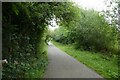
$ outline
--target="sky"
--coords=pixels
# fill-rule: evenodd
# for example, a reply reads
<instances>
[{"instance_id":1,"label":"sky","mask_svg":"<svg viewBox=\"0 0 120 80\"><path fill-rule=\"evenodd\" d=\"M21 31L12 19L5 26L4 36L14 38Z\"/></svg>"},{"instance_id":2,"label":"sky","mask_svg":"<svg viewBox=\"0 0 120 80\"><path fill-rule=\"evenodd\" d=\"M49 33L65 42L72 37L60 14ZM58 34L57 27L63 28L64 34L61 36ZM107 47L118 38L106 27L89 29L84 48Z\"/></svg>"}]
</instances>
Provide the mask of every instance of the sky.
<instances>
[{"instance_id":1,"label":"sky","mask_svg":"<svg viewBox=\"0 0 120 80\"><path fill-rule=\"evenodd\" d=\"M106 0L72 0L75 2L79 5L84 8L86 7L88 9L94 9L98 11L101 11L106 8L104 1Z\"/></svg>"},{"instance_id":2,"label":"sky","mask_svg":"<svg viewBox=\"0 0 120 80\"><path fill-rule=\"evenodd\" d=\"M101 11L106 9L106 7L104 1L106 0L71 0L83 8L89 9L93 9L97 11ZM53 24L55 27L53 27L49 26L50 29L53 30L57 28L58 28L58 26L54 20L52 20Z\"/></svg>"}]
</instances>

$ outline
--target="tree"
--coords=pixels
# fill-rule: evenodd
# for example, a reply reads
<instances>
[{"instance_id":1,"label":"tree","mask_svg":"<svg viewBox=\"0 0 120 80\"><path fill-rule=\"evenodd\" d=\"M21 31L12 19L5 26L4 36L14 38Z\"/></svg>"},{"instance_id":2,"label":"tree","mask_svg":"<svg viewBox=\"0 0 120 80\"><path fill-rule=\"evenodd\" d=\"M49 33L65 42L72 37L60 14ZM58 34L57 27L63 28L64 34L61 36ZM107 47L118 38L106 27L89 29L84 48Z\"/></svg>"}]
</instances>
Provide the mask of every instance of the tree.
<instances>
[{"instance_id":1,"label":"tree","mask_svg":"<svg viewBox=\"0 0 120 80\"><path fill-rule=\"evenodd\" d=\"M16 3L13 2L9 3L3 3L2 5L3 15L2 19L3 27L3 52L2 50L3 58L2 56L3 60L5 57L8 61L8 64L4 65L3 68L3 79L4 77L15 78L20 77L24 77L28 74L25 74L30 70L34 69L36 70L40 68L35 66L40 65L41 65L40 67L41 71L44 71L47 61L47 56L46 54L47 52L45 40L48 38L45 36L49 35L47 34L48 26L52 23L48 23L54 18L55 18L58 24L65 25L67 25L67 23L71 23L76 15L76 12L78 12L74 10L78 8L72 4L74 3L68 2L63 2L65 3L57 2L36 2ZM41 62L37 63L35 63L39 60Z\"/></svg>"},{"instance_id":2,"label":"tree","mask_svg":"<svg viewBox=\"0 0 120 80\"><path fill-rule=\"evenodd\" d=\"M118 25L119 25L119 20L118 22L119 18L119 16L118 18L119 14L118 10L119 12L119 7L120 1L118 0L106 0L105 3L107 8L105 8L107 9L102 11L104 12L102 12L109 23L111 25L114 27L116 27L119 31L120 29Z\"/></svg>"},{"instance_id":3,"label":"tree","mask_svg":"<svg viewBox=\"0 0 120 80\"><path fill-rule=\"evenodd\" d=\"M58 39L56 40L62 43L67 42L75 43L77 48L81 48L85 50L89 50L102 52L109 53L107 52L114 54L112 53L117 53L118 51L118 33L115 27L110 26L106 20L105 20L103 15L101 15L97 12L92 10L88 10L80 9L80 16L77 22L71 25L70 24L71 28L67 28L67 30L64 28L59 28L59 29L55 31L56 35L56 36L53 37Z\"/></svg>"}]
</instances>

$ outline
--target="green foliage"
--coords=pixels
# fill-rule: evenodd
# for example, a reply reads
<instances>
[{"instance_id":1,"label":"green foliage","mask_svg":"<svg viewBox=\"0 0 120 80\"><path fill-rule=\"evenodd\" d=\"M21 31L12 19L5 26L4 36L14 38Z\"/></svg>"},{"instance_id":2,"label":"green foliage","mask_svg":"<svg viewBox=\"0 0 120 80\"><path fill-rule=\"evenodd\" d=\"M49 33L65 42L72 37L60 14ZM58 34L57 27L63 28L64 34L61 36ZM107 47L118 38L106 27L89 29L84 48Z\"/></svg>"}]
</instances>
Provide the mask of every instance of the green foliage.
<instances>
[{"instance_id":1,"label":"green foliage","mask_svg":"<svg viewBox=\"0 0 120 80\"><path fill-rule=\"evenodd\" d=\"M59 2L42 2L38 3L36 2L16 3L13 2L9 3L5 2L7 3L2 3L2 10L3 14L2 21L3 26L2 30L3 34L3 46L2 44L3 52L2 50L3 57L1 58L5 59L5 57L8 61L8 64L3 65L3 78L7 78L5 77L12 78L18 78L27 76L28 77L42 77L46 66L47 64L47 57L46 52L47 50L46 45L46 41L49 40L48 25L51 25L50 21L54 18L56 19L57 23L66 25L66 23L71 23L75 16L76 12L74 9L78 7L76 7L72 4L74 3L68 2L61 3Z\"/></svg>"},{"instance_id":2,"label":"green foliage","mask_svg":"<svg viewBox=\"0 0 120 80\"><path fill-rule=\"evenodd\" d=\"M77 44L80 44L84 49L88 49L89 50L94 49L98 51L102 51L101 50L105 51L109 51L114 49L115 48L119 48L115 46L118 45L118 44L117 39L118 35L117 37L117 31L115 31L114 27L109 26L107 22L105 21L103 17L98 15L99 14L93 11L87 11L83 13L85 17L81 18L80 23L80 24L76 29L77 34L78 32L77 36L78 35L76 38L77 40Z\"/></svg>"},{"instance_id":3,"label":"green foliage","mask_svg":"<svg viewBox=\"0 0 120 80\"><path fill-rule=\"evenodd\" d=\"M74 43L76 44L76 48L81 48L85 50L97 51L104 52L113 53L111 54L116 53L118 53L118 33L117 29L113 26L110 26L104 18L105 17L101 15L97 12L92 10L86 10L80 9L80 16L78 20L77 18L77 22L71 25L72 24L68 24L72 27L71 28L67 28L61 27L57 29L59 30L55 30L53 38L57 41L65 44Z\"/></svg>"},{"instance_id":4,"label":"green foliage","mask_svg":"<svg viewBox=\"0 0 120 80\"><path fill-rule=\"evenodd\" d=\"M25 73L25 78L42 78L44 76L45 68L46 67L48 63L47 54L47 48L44 49L46 49L44 53L43 52L41 56L40 57L42 58L39 58L30 65L32 65L32 69L31 69Z\"/></svg>"},{"instance_id":5,"label":"green foliage","mask_svg":"<svg viewBox=\"0 0 120 80\"><path fill-rule=\"evenodd\" d=\"M105 14L104 15L109 23L109 24L113 25L120 30L119 25L118 27L119 24L119 20L118 22L119 18L120 17L118 17L120 13L119 13L118 9L119 11L120 4L120 0L106 0L105 3L107 8L101 12L103 13L101 14Z\"/></svg>"},{"instance_id":6,"label":"green foliage","mask_svg":"<svg viewBox=\"0 0 120 80\"><path fill-rule=\"evenodd\" d=\"M57 40L55 41L60 42L66 44L68 43L67 40L68 42L67 37L68 37L67 34L67 29L62 27L58 27L60 28L56 29L52 36L54 40Z\"/></svg>"},{"instance_id":7,"label":"green foliage","mask_svg":"<svg viewBox=\"0 0 120 80\"><path fill-rule=\"evenodd\" d=\"M52 35L55 40L60 42L66 44L76 43L76 46L88 50L93 50L109 52L117 52L118 46L118 42L117 37L118 35L115 28L111 26L108 25L108 24L103 17L96 12L95 11L79 9L76 5L70 2L62 2L64 3L58 2L44 2L36 3L32 2L22 3L16 3L12 2L10 3L2 3L2 10L3 14L2 19L2 26L3 24L2 31L2 41L3 43L2 48L3 48L2 52L3 56L2 58L5 59L5 57L8 61L8 64L3 65L3 78L7 77L9 78L13 78L26 77L24 76L31 77L38 77L38 75L40 75L39 77L42 77L45 69L45 67L47 64L47 59L46 50L47 52L46 44L50 39L51 35ZM52 25L51 20L55 19L58 25L63 26L59 28L59 29L55 31L55 34L50 34L48 30L48 25Z\"/></svg>"},{"instance_id":8,"label":"green foliage","mask_svg":"<svg viewBox=\"0 0 120 80\"><path fill-rule=\"evenodd\" d=\"M114 55L115 56L110 57L103 55L101 54L103 53L97 53L93 52L85 51L78 50L74 48L75 46L70 44L68 45L62 44L55 42L52 43L59 48L64 51L68 54L70 55L79 61L91 68L101 75L105 78L108 78L108 80L111 79L111 80L113 79L117 79L119 78L118 69L119 71L118 66L118 56Z\"/></svg>"}]
</instances>

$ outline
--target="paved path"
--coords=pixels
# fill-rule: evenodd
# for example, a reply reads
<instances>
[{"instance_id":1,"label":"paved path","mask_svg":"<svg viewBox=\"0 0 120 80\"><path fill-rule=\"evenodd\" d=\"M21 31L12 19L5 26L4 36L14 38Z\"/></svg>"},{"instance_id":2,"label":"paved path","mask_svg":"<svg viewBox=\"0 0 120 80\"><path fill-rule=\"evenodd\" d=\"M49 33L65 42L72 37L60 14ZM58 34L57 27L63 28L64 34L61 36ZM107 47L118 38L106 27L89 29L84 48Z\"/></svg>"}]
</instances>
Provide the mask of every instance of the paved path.
<instances>
[{"instance_id":1,"label":"paved path","mask_svg":"<svg viewBox=\"0 0 120 80\"><path fill-rule=\"evenodd\" d=\"M47 67L47 70L46 70L44 78L102 78L102 77L92 70L87 67L83 64L79 62L72 57L67 54L59 49L53 45L49 45L48 54L49 63Z\"/></svg>"}]
</instances>

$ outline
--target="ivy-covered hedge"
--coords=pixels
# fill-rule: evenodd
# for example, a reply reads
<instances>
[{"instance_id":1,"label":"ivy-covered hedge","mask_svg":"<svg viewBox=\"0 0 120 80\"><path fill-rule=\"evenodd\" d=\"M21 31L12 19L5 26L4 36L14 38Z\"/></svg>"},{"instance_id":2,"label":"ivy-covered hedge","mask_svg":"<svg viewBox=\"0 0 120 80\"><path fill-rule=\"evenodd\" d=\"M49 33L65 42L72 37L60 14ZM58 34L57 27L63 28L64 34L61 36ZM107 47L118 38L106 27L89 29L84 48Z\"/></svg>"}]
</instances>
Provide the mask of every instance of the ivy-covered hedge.
<instances>
[{"instance_id":1,"label":"ivy-covered hedge","mask_svg":"<svg viewBox=\"0 0 120 80\"><path fill-rule=\"evenodd\" d=\"M3 44L2 48L2 57L3 59L7 59L8 63L7 64L3 64L3 78L7 78L5 77L11 78L28 77L26 76L30 77L30 73L30 72L28 71L35 70L39 70L39 72L45 69L45 68L47 64L47 46L45 42L46 37L47 33L47 27L43 24L41 23L39 24L35 22L33 18L36 18L35 17L29 14L34 13L29 10L32 9L32 8L30 3L3 3L2 5L3 11L2 11L3 16L2 21L2 40ZM32 74L31 76L33 76L32 71L31 74ZM40 77L42 77L41 74ZM44 21L44 18L43 19ZM42 19L41 20L42 22Z\"/></svg>"},{"instance_id":2,"label":"ivy-covered hedge","mask_svg":"<svg viewBox=\"0 0 120 80\"><path fill-rule=\"evenodd\" d=\"M7 64L3 64L3 78L7 77L10 78L29 77L37 77L42 77L45 67L47 64L47 58L46 54L47 52L47 48L46 44L49 38L48 25L50 25L53 23L49 22L53 19L55 19L58 24L59 22L59 25L66 25L75 21L74 18L75 20L77 16L76 14L78 11L78 7L74 5L70 2L63 2L65 3L57 2L18 2L20 3L14 2L4 2L2 4L2 39L3 43L2 48L2 57L3 59L7 59L8 63ZM39 71L37 70L40 69ZM31 73L34 72L36 73Z\"/></svg>"}]
</instances>

